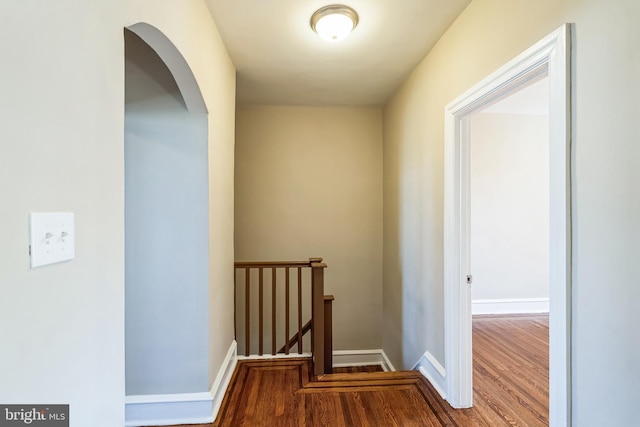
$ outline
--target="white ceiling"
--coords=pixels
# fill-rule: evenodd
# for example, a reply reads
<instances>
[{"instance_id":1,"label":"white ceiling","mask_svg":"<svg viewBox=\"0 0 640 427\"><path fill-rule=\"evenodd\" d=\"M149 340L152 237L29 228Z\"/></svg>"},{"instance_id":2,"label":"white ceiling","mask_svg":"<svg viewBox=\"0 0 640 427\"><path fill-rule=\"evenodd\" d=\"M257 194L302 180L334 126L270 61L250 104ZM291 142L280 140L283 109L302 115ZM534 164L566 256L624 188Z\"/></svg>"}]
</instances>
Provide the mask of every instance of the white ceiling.
<instances>
[{"instance_id":1,"label":"white ceiling","mask_svg":"<svg viewBox=\"0 0 640 427\"><path fill-rule=\"evenodd\" d=\"M205 0L209 8L237 70L237 104L316 105L382 105L419 63L471 0L348 0L341 3L355 9L359 15L359 24L350 37L340 43L326 43L310 29L309 20L314 11L328 4L333 4L333 0Z\"/></svg>"}]
</instances>

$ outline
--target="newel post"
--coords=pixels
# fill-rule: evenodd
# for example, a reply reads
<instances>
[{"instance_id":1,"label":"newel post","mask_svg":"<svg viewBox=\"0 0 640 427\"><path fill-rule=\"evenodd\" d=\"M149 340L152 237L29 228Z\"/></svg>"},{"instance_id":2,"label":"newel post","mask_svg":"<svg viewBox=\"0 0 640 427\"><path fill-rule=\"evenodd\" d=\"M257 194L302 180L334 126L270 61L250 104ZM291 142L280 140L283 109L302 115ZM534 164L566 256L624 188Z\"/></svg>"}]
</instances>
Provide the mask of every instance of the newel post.
<instances>
[{"instance_id":1,"label":"newel post","mask_svg":"<svg viewBox=\"0 0 640 427\"><path fill-rule=\"evenodd\" d=\"M324 298L324 346L324 374L332 373L333 369L333 359L332 355L333 351L332 338L332 303L334 300L334 295L325 295Z\"/></svg>"},{"instance_id":2,"label":"newel post","mask_svg":"<svg viewBox=\"0 0 640 427\"><path fill-rule=\"evenodd\" d=\"M314 375L318 376L329 372L325 372L325 340L324 299L324 271L326 264L322 263L322 258L311 258L310 263L312 274L312 338L311 336L312 343L313 363Z\"/></svg>"}]
</instances>

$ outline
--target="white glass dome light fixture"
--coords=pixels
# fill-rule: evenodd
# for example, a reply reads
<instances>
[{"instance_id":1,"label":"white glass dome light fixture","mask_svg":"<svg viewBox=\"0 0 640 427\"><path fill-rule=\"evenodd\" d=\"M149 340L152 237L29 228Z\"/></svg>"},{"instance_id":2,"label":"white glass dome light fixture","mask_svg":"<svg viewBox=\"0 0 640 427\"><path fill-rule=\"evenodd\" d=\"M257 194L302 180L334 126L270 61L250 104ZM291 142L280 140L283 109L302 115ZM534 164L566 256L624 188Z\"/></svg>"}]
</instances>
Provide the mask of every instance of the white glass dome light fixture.
<instances>
[{"instance_id":1,"label":"white glass dome light fixture","mask_svg":"<svg viewBox=\"0 0 640 427\"><path fill-rule=\"evenodd\" d=\"M358 16L355 10L347 6L334 4L326 6L319 9L312 15L310 23L313 30L323 39L330 42L337 42L346 38L356 27L358 23Z\"/></svg>"}]
</instances>

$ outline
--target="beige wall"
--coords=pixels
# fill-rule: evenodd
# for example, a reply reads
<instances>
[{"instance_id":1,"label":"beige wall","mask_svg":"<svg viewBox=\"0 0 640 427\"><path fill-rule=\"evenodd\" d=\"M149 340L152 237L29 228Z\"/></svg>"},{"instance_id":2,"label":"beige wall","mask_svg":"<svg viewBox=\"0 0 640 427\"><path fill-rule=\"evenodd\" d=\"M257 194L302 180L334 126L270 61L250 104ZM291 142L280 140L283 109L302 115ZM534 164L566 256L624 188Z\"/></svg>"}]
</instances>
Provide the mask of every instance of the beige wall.
<instances>
[{"instance_id":1,"label":"beige wall","mask_svg":"<svg viewBox=\"0 0 640 427\"><path fill-rule=\"evenodd\" d=\"M238 107L236 134L236 232L235 237L236 261L276 260L304 260L310 257L323 257L328 266L325 274L326 294L334 294L334 349L373 349L381 347L382 207L382 169L381 110L377 108L326 108L271 106Z\"/></svg>"},{"instance_id":2,"label":"beige wall","mask_svg":"<svg viewBox=\"0 0 640 427\"><path fill-rule=\"evenodd\" d=\"M443 276L443 112L445 105L493 71L566 22L575 22L574 100L573 201L573 390L574 425L583 427L607 425L631 425L637 422L635 404L640 398L637 380L640 376L640 344L634 339L640 319L640 289L634 281L640 250L635 241L640 232L640 221L637 214L640 204L640 170L635 163L640 156L639 133L635 118L640 94L640 34L637 30L640 3L635 0L548 0L534 1L474 0L384 108L385 214L384 252L384 348L398 366L411 367L426 349L444 363Z\"/></svg>"},{"instance_id":3,"label":"beige wall","mask_svg":"<svg viewBox=\"0 0 640 427\"><path fill-rule=\"evenodd\" d=\"M0 211L0 264L2 347L0 354L0 401L4 403L70 403L72 426L114 427L124 425L124 144L124 27L144 20L160 29L176 44L193 70L209 108L209 130L211 230L210 249L211 312L210 376L214 378L233 339L232 297L233 225L233 147L235 72L202 0L115 0L106 2L11 0L2 4L3 24L0 28L2 68L0 111L0 193L3 199ZM28 251L28 214L32 211L75 211L75 261L30 270Z\"/></svg>"}]
</instances>

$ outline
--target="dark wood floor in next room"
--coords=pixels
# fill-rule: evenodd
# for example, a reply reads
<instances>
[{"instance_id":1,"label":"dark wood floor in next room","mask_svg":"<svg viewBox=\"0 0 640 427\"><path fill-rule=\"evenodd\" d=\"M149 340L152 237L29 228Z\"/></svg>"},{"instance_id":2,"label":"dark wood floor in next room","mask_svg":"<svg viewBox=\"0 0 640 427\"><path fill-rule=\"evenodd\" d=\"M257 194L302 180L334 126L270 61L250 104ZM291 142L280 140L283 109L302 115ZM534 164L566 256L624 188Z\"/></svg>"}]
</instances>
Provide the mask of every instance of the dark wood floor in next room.
<instances>
[{"instance_id":1,"label":"dark wood floor in next room","mask_svg":"<svg viewBox=\"0 0 640 427\"><path fill-rule=\"evenodd\" d=\"M454 411L439 395L430 384L418 372L376 372L340 373L322 376L316 381L310 381L310 363L305 358L273 361L244 361L239 363L215 423L191 427L287 427L291 426L372 427L484 426L488 427L509 426L535 427L548 425L548 315L522 315L518 316L487 316L474 318L474 408Z\"/></svg>"}]
</instances>

